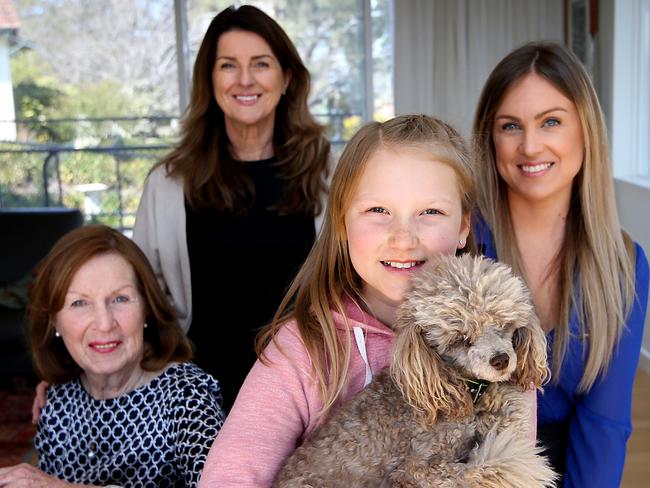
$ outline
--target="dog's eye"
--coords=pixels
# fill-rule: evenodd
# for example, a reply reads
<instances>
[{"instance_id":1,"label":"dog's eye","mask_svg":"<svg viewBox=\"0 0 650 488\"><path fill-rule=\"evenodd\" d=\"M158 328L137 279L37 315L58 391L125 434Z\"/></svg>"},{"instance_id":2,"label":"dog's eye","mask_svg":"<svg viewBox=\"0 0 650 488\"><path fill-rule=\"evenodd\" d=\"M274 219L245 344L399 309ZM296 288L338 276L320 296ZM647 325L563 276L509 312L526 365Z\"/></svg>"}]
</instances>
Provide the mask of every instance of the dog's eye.
<instances>
[{"instance_id":1,"label":"dog's eye","mask_svg":"<svg viewBox=\"0 0 650 488\"><path fill-rule=\"evenodd\" d=\"M463 346L468 348L472 346L474 344L473 343L470 337L466 336L459 336L454 342L455 346L459 347Z\"/></svg>"}]
</instances>

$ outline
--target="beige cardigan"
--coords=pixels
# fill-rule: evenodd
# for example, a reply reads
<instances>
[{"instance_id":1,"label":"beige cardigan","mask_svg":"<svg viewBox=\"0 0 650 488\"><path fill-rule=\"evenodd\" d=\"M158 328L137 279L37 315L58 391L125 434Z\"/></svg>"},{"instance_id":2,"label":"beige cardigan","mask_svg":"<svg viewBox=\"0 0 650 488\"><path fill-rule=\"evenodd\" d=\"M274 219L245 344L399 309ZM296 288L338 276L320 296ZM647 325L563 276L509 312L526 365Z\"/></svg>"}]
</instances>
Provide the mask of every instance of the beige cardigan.
<instances>
[{"instance_id":1,"label":"beige cardigan","mask_svg":"<svg viewBox=\"0 0 650 488\"><path fill-rule=\"evenodd\" d=\"M149 259L159 283L169 298L175 309L182 329L187 333L192 319L192 296L189 258L186 234L186 220L183 183L182 179L169 177L164 166L158 166L148 176L138 209L133 234L133 239ZM320 230L323 212L315 218L316 232Z\"/></svg>"},{"instance_id":2,"label":"beige cardigan","mask_svg":"<svg viewBox=\"0 0 650 488\"><path fill-rule=\"evenodd\" d=\"M161 286L169 298L175 309L182 329L187 333L192 317L192 299L189 258L186 235L186 220L183 185L182 179L169 177L164 166L158 166L148 176L136 215L136 220L133 232L133 239L146 255Z\"/></svg>"}]
</instances>

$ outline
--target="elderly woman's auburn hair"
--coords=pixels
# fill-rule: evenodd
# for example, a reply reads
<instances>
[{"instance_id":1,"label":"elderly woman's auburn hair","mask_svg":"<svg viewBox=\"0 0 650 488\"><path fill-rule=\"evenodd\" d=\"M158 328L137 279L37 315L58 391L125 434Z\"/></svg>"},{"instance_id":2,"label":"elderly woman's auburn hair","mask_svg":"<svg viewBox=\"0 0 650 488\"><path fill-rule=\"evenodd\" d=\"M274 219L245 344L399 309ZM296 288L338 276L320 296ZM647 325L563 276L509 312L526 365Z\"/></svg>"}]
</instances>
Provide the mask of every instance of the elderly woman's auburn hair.
<instances>
[{"instance_id":1,"label":"elderly woman's auburn hair","mask_svg":"<svg viewBox=\"0 0 650 488\"><path fill-rule=\"evenodd\" d=\"M38 376L49 383L63 383L78 377L82 371L69 354L61 338L55 337L55 321L57 313L62 309L71 281L79 269L92 258L108 254L116 254L125 259L133 269L139 292L144 302L144 311L148 327L144 331L144 352L140 367L149 371L158 371L171 361L183 362L192 358L191 346L177 322L175 313L157 282L148 260L135 243L114 229L101 225L90 225L73 230L62 237L55 245L39 266L28 309L29 336L33 365Z\"/></svg>"},{"instance_id":2,"label":"elderly woman's auburn hair","mask_svg":"<svg viewBox=\"0 0 650 488\"><path fill-rule=\"evenodd\" d=\"M287 320L295 319L317 375L324 404L322 415L329 411L346 385L350 355L350 344L340 340L332 314L333 308L346 320L344 298L350 298L356 302L360 302L361 279L354 269L349 256L345 223L345 216L367 163L373 154L380 149L395 150L407 149L450 166L456 174L463 212L469 216L474 200L473 182L469 152L461 136L449 125L437 119L424 115L402 115L385 122L371 122L360 129L347 144L334 172L322 229L311 251L285 296L271 324L260 332L257 338L257 354L264 361L263 351ZM465 250L474 251L473 239L469 239ZM395 158L395 164L399 164L399 158Z\"/></svg>"},{"instance_id":3,"label":"elderly woman's auburn hair","mask_svg":"<svg viewBox=\"0 0 650 488\"><path fill-rule=\"evenodd\" d=\"M583 339L587 340L590 352L579 388L585 392L607 367L634 299L634 259L632 242L621 230L617 214L604 120L597 96L588 74L579 59L567 48L553 42L532 42L514 50L498 63L486 81L479 100L473 123L473 144L478 207L493 233L499 259L511 265L518 273L523 275L521 259L514 237L507 197L507 187L497 170L493 135L496 112L509 89L527 75L532 74L542 77L575 104L582 128L584 144L583 164L574 181L566 227L565 241L554 263L559 272L560 306L554 319L559 326L555 328L553 363L553 381L558 381L569 338L569 318L574 301L580 317ZM579 282L574 284L577 269L579 273Z\"/></svg>"},{"instance_id":4,"label":"elderly woman's auburn hair","mask_svg":"<svg viewBox=\"0 0 650 488\"><path fill-rule=\"evenodd\" d=\"M234 161L230 153L230 144L226 132L223 112L216 102L212 74L216 60L218 40L222 34L235 30L251 32L262 37L278 60L284 73L290 75L290 81L276 108L273 141L276 159L286 182L285 199L277 208L281 213L303 213L316 216L322 210L321 198L326 190L325 182L330 158L330 144L325 134L325 128L314 119L308 107L308 97L310 89L310 75L291 40L277 22L254 6L245 5L238 8L231 6L219 13L211 22L200 46L194 66L190 104L182 124L180 143L158 164L164 165L170 174L184 179L185 196L194 208L208 207L237 212L250 206L254 197L254 185L239 162Z\"/></svg>"}]
</instances>

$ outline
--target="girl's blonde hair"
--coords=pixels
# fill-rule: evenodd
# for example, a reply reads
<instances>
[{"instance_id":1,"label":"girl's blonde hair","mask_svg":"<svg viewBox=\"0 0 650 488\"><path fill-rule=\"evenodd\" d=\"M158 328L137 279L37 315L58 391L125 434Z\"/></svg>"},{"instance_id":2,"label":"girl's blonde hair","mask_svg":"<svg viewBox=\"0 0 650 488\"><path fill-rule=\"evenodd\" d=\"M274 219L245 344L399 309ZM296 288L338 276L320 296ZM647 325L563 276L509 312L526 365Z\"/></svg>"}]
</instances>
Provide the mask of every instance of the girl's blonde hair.
<instances>
[{"instance_id":1,"label":"girl's blonde hair","mask_svg":"<svg viewBox=\"0 0 650 488\"><path fill-rule=\"evenodd\" d=\"M360 300L361 279L354 269L349 256L344 218L367 162L372 155L381 148L400 149L412 149L425 152L432 160L446 163L456 172L463 212L468 214L473 204L473 182L468 150L460 135L452 127L437 119L423 115L403 115L383 123L373 122L362 127L349 142L342 154L333 176L323 226L315 244L280 305L271 324L261 331L257 338L257 355L264 361L263 351L287 320L295 319L312 363L324 403L322 414L327 413L346 386L350 359L350 336L342 340L337 332L332 309L345 317L344 299ZM394 164L400 164L397 157Z\"/></svg>"},{"instance_id":2,"label":"girl's blonde hair","mask_svg":"<svg viewBox=\"0 0 650 488\"><path fill-rule=\"evenodd\" d=\"M473 123L473 142L475 154L479 210L493 233L497 253L500 260L509 264L523 277L521 257L515 241L509 209L506 184L497 172L493 132L496 111L509 88L523 77L532 73L543 77L575 104L581 123L584 140L584 152L582 168L574 180L563 245L554 262L559 274L559 290L560 306L554 318L556 324L552 367L554 382L558 380L570 335L569 324L571 309L577 309L582 339L587 344L589 353L578 391L587 391L601 372L605 371L611 359L613 350L621 335L634 298L634 253L631 240L621 230L617 215L611 170L607 147L605 126L600 106L590 78L578 58L566 48L555 43L536 42L525 45L508 54L492 71L482 91Z\"/></svg>"}]
</instances>

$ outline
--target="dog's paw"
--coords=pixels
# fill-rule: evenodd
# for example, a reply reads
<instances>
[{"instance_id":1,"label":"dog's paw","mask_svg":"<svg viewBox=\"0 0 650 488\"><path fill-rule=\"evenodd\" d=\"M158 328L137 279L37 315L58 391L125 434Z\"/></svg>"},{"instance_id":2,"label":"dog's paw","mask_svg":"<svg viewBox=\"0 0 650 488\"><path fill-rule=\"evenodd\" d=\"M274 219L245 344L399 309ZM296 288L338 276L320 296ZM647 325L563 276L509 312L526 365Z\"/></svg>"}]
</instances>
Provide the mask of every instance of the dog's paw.
<instances>
[{"instance_id":1,"label":"dog's paw","mask_svg":"<svg viewBox=\"0 0 650 488\"><path fill-rule=\"evenodd\" d=\"M522 436L517 429L509 428L497 433L496 428L488 432L482 444L471 451L468 460L468 467L479 468L481 481L477 486L487 487L516 488L524 486L534 488L552 487L557 477L546 458L540 454L541 448L532 445L529 439Z\"/></svg>"}]
</instances>

